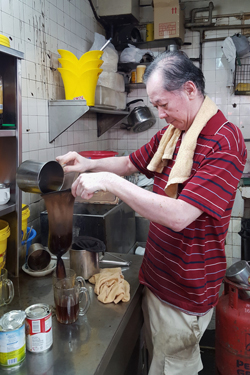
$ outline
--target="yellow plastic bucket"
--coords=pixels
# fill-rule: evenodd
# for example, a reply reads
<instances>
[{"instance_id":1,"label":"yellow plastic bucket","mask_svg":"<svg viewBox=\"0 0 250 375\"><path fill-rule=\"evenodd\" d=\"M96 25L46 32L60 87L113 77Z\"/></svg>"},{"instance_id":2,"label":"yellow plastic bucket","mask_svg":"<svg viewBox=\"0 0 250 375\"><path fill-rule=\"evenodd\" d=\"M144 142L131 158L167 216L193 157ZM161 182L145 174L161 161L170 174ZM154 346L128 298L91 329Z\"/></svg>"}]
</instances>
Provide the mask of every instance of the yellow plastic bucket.
<instances>
[{"instance_id":1,"label":"yellow plastic bucket","mask_svg":"<svg viewBox=\"0 0 250 375\"><path fill-rule=\"evenodd\" d=\"M6 46L6 47L10 47L10 42L9 38L1 34L0 35L0 44Z\"/></svg>"},{"instance_id":2,"label":"yellow plastic bucket","mask_svg":"<svg viewBox=\"0 0 250 375\"><path fill-rule=\"evenodd\" d=\"M91 69L86 71L80 76L78 89L79 91L79 95L74 96L78 96L82 95L86 101L88 106L94 106L95 104L95 97L96 87L99 76L103 70L101 69Z\"/></svg>"},{"instance_id":3,"label":"yellow plastic bucket","mask_svg":"<svg viewBox=\"0 0 250 375\"><path fill-rule=\"evenodd\" d=\"M82 64L79 69L80 70L80 74L81 74L88 70L93 69L97 69L101 67L101 66L104 62L103 60L97 59L93 59L95 60L90 60Z\"/></svg>"},{"instance_id":4,"label":"yellow plastic bucket","mask_svg":"<svg viewBox=\"0 0 250 375\"><path fill-rule=\"evenodd\" d=\"M104 51L98 50L91 50L93 51L89 51L85 53L81 56L79 60L80 64L81 65L91 60L98 59L103 55Z\"/></svg>"},{"instance_id":5,"label":"yellow plastic bucket","mask_svg":"<svg viewBox=\"0 0 250 375\"><path fill-rule=\"evenodd\" d=\"M60 49L58 49L58 53L62 56L61 57L71 61L72 63L77 64L79 63L79 61L77 57L71 52L66 50Z\"/></svg>"},{"instance_id":6,"label":"yellow plastic bucket","mask_svg":"<svg viewBox=\"0 0 250 375\"><path fill-rule=\"evenodd\" d=\"M78 63L77 64L71 61L64 58L58 58L59 63L61 64L61 68L69 70L73 72L74 73L79 75L80 70L79 67L80 67Z\"/></svg>"},{"instance_id":7,"label":"yellow plastic bucket","mask_svg":"<svg viewBox=\"0 0 250 375\"><path fill-rule=\"evenodd\" d=\"M23 210L22 211L22 227L23 235L26 234L28 225L28 219L30 216L30 212L29 207L28 207ZM23 204L22 203L22 208L23 208L27 205Z\"/></svg>"},{"instance_id":8,"label":"yellow plastic bucket","mask_svg":"<svg viewBox=\"0 0 250 375\"><path fill-rule=\"evenodd\" d=\"M86 101L88 106L95 106L95 95L96 87L99 76L103 70L101 69L90 69L82 73L80 77L75 74L71 71L63 68L56 68L61 74L64 85L65 95L66 100L73 100L74 98L78 98L83 97Z\"/></svg>"},{"instance_id":9,"label":"yellow plastic bucket","mask_svg":"<svg viewBox=\"0 0 250 375\"><path fill-rule=\"evenodd\" d=\"M0 220L0 271L3 267L4 268L6 261L7 240L7 239L10 235L10 228L8 222L4 221L5 220Z\"/></svg>"},{"instance_id":10,"label":"yellow plastic bucket","mask_svg":"<svg viewBox=\"0 0 250 375\"><path fill-rule=\"evenodd\" d=\"M63 81L65 93L65 96L66 100L73 100L76 89L79 79L79 77L72 71L67 69L61 68L57 68L57 69L60 73Z\"/></svg>"}]
</instances>

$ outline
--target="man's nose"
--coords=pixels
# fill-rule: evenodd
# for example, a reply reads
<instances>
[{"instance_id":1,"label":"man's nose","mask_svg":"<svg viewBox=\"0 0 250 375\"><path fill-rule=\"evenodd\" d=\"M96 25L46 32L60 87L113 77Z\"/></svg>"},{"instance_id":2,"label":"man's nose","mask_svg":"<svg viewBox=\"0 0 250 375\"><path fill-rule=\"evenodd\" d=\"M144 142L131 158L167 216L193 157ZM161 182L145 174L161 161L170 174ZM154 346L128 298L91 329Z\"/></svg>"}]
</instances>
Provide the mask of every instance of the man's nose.
<instances>
[{"instance_id":1,"label":"man's nose","mask_svg":"<svg viewBox=\"0 0 250 375\"><path fill-rule=\"evenodd\" d=\"M167 111L165 110L160 107L158 107L158 114L160 119L163 119L168 117Z\"/></svg>"}]
</instances>

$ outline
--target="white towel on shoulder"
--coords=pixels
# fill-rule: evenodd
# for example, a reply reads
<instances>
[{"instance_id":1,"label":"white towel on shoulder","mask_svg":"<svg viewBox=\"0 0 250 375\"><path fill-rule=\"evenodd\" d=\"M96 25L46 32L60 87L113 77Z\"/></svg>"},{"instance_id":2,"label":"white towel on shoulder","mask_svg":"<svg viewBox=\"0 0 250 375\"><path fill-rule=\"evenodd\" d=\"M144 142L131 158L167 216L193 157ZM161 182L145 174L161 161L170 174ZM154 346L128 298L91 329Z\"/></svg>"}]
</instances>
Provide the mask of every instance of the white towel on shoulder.
<instances>
[{"instance_id":1,"label":"white towel on shoulder","mask_svg":"<svg viewBox=\"0 0 250 375\"><path fill-rule=\"evenodd\" d=\"M177 198L178 184L187 180L190 176L193 163L193 159L198 137L201 131L207 123L217 112L218 108L214 102L207 96L206 96L201 107L196 116L192 124L186 133L184 138L181 143L176 159L175 163L170 173L168 181L165 187L165 193L170 197ZM172 160L176 144L182 132L171 124L170 125L162 137L157 150L151 161L147 167L148 170L160 173L162 172L163 168L167 166L168 160Z\"/></svg>"}]
</instances>

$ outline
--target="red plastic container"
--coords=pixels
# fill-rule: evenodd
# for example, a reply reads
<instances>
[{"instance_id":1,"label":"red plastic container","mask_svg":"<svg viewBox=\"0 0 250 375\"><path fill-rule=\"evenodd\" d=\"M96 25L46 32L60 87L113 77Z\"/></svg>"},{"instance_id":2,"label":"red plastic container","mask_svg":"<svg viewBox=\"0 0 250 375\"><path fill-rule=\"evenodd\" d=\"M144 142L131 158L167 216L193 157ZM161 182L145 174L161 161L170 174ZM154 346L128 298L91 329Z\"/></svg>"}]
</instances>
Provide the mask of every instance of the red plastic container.
<instances>
[{"instance_id":1,"label":"red plastic container","mask_svg":"<svg viewBox=\"0 0 250 375\"><path fill-rule=\"evenodd\" d=\"M232 282L225 277L224 280L224 293L219 299L219 301L216 307L216 340L215 347L216 367L219 375L250 375L250 299L244 300L239 298L239 291L243 288L246 290L250 290L250 288Z\"/></svg>"},{"instance_id":2,"label":"red plastic container","mask_svg":"<svg viewBox=\"0 0 250 375\"><path fill-rule=\"evenodd\" d=\"M109 151L83 151L78 153L80 154L80 155L87 158L94 159L98 159L102 158L113 157L119 154L117 153L119 152Z\"/></svg>"}]
</instances>

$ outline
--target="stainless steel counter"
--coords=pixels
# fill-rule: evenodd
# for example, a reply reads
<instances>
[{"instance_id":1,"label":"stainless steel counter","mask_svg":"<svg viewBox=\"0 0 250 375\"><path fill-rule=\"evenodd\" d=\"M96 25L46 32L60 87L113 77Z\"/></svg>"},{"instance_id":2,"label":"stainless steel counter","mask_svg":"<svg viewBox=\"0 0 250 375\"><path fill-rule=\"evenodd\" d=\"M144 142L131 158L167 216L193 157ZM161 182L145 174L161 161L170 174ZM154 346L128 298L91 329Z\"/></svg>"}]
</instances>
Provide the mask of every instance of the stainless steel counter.
<instances>
[{"instance_id":1,"label":"stainless steel counter","mask_svg":"<svg viewBox=\"0 0 250 375\"><path fill-rule=\"evenodd\" d=\"M31 353L27 351L25 360L19 368L11 371L12 375L60 375L64 374L71 375L116 375L131 374L136 375L138 366L138 359L140 355L140 333L143 321L142 317L141 304L142 287L139 283L138 278L139 269L142 261L142 257L134 254L122 254L120 258L133 261L129 268L122 268L125 279L129 282L131 298L128 303L110 304L103 304L97 300L92 283L87 283L91 298L91 305L85 317L79 317L75 324L67 325L58 323L53 312L53 345L48 352L39 354ZM19 309L24 310L32 304L41 303L49 304L54 312L54 305L52 285L52 274L38 278L30 276L21 271L18 279L12 279L15 290L15 297L11 304L0 308L0 316L9 311ZM110 259L107 252L104 259Z\"/></svg>"}]
</instances>

